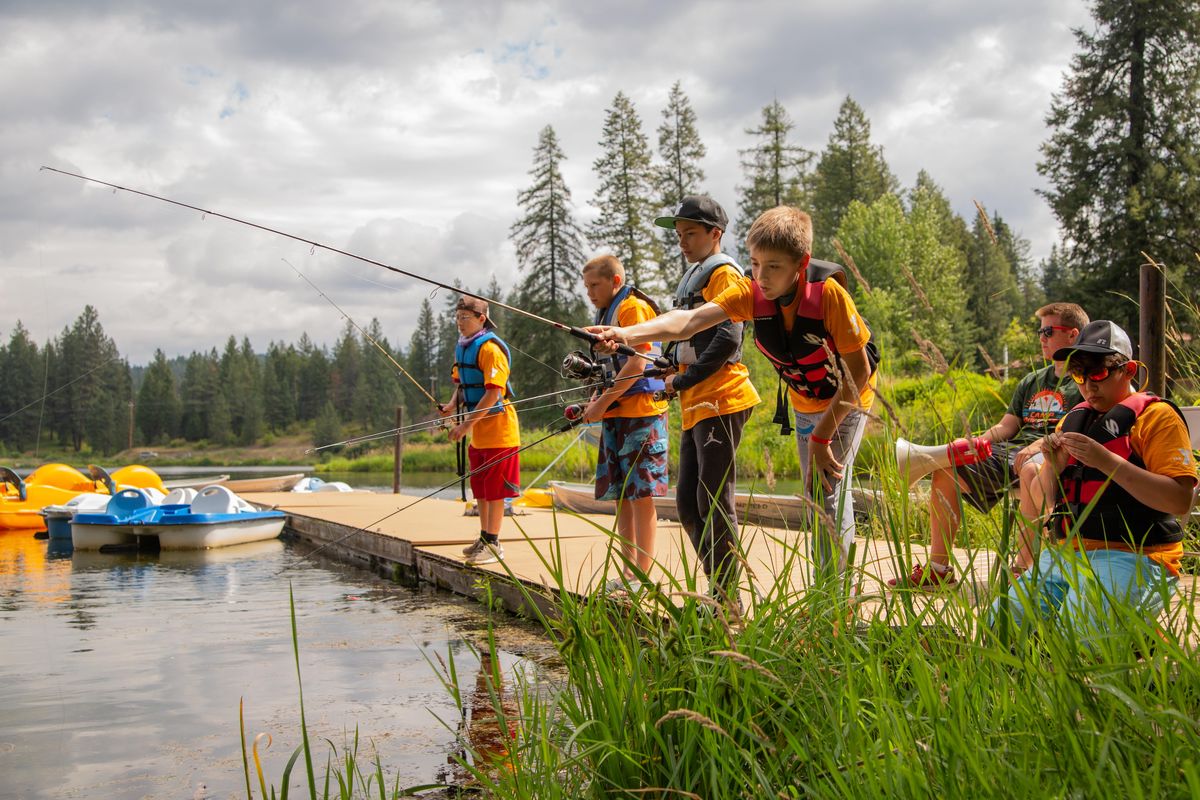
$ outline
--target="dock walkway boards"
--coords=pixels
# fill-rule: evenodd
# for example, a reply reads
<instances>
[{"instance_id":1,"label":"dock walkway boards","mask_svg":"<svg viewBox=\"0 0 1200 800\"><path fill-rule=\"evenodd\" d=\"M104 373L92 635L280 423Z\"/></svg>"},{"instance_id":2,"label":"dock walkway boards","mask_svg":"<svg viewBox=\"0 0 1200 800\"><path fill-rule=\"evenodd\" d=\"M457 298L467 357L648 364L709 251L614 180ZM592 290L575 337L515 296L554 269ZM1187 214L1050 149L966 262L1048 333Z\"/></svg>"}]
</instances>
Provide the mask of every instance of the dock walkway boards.
<instances>
[{"instance_id":1,"label":"dock walkway boards","mask_svg":"<svg viewBox=\"0 0 1200 800\"><path fill-rule=\"evenodd\" d=\"M553 590L560 584L553 573L561 571L563 589L587 595L619 572L617 564L609 553L615 517L603 515L583 515L552 509L523 509L527 513L505 519L501 536L504 552L503 562L471 567L465 564L462 549L479 537L478 518L464 516L462 502L431 499L412 505L417 498L405 494L333 493L265 493L245 495L252 503L285 511L289 516L289 528L305 541L377 571L414 577L467 596L481 597L484 587L513 611L525 604L524 596L510 578L510 573L529 587ZM810 570L794 562L807 552L808 536L794 531L747 524L740 529L748 576L759 594L768 591L784 573L796 591L802 591ZM913 560L925 561L927 547L914 543L908 553L895 553L889 541L859 538L854 562L862 574L860 593L865 598L882 596L888 579L908 569ZM687 575L695 576L697 591L705 592L708 586L688 538L679 523L659 520L656 559L650 578L662 581L668 573L685 586ZM971 593L973 602L987 602L992 572L1000 568L995 551L954 549L960 587L954 591ZM1181 581L1178 601L1196 603L1198 582L1190 576ZM748 590L742 598L749 608ZM554 610L548 601L543 611ZM504 580L486 580L500 575Z\"/></svg>"}]
</instances>

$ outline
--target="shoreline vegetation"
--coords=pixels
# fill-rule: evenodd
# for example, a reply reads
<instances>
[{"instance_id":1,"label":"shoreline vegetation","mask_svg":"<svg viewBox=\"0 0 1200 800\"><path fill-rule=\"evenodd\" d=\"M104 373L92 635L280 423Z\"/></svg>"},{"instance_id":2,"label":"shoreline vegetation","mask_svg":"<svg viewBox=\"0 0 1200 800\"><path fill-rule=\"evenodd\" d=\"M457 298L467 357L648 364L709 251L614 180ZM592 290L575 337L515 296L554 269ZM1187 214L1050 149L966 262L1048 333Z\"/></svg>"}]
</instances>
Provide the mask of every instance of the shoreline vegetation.
<instances>
[{"instance_id":1,"label":"shoreline vegetation","mask_svg":"<svg viewBox=\"0 0 1200 800\"><path fill-rule=\"evenodd\" d=\"M534 601L526 604L557 651L559 662L502 672L493 656L504 643L489 640L487 650L429 659L462 717L443 721L456 735L456 767L441 777L457 785L402 787L360 742L304 756L317 759L315 795L322 797L458 797L464 792L495 798L720 797L762 798L963 796L998 797L1069 796L1195 797L1200 790L1200 767L1193 758L1200 742L1200 627L1193 596L1182 596L1154 623L1119 608L1106 635L1088 643L1073 630L1043 621L1018 632L1003 611L994 625L985 623L988 607L1009 588L1008 572L999 568L986 585L934 594L879 590L863 554L852 553L849 579L809 578L804 535L784 542L781 570L772 585L752 594L748 616L739 622L709 600L696 573L666 579L633 598L572 594L561 562L544 559L545 589L559 613L543 617ZM895 467L883 466L878 476L885 500L865 534L888 541L898 559L912 560L912 537L924 510L912 503ZM1015 538L1012 513L974 517L968 539L969 557L984 546L1007 551ZM847 585L861 583L866 591L847 603ZM298 667L303 660L302 630L294 640ZM294 753L281 781L293 780Z\"/></svg>"}]
</instances>

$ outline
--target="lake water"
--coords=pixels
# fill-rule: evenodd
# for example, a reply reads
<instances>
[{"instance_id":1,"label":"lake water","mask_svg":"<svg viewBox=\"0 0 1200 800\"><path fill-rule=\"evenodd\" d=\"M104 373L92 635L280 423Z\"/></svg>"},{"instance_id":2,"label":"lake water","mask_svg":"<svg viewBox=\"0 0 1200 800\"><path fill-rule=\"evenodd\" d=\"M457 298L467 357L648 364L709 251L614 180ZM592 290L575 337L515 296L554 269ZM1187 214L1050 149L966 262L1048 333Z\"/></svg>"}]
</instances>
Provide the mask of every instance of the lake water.
<instances>
[{"instance_id":1,"label":"lake water","mask_svg":"<svg viewBox=\"0 0 1200 800\"><path fill-rule=\"evenodd\" d=\"M319 777L329 751L323 737L341 746L360 734L360 755L378 752L391 784L410 785L446 780L460 714L429 663L454 652L464 686L475 686L479 663L470 650L486 641L488 617L481 605L426 588L403 588L321 557L303 558L299 546L276 541L191 553L53 555L46 544L25 534L0 532L0 798L245 798L238 727L238 699L244 699L247 745L260 732L275 740L263 759L267 781L278 786L284 765L300 741L299 704L289 616L289 586L294 589L305 707ZM550 657L550 648L534 630L501 616L497 635L503 669Z\"/></svg>"}]
</instances>

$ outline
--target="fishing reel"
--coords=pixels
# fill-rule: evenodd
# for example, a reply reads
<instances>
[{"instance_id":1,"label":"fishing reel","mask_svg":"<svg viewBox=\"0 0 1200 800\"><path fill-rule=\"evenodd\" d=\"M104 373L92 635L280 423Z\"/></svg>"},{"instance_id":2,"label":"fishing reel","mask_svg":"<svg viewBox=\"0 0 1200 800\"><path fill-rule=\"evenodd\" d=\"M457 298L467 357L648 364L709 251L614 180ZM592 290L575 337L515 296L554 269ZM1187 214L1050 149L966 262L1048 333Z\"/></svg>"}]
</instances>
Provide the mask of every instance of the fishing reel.
<instances>
[{"instance_id":1,"label":"fishing reel","mask_svg":"<svg viewBox=\"0 0 1200 800\"><path fill-rule=\"evenodd\" d=\"M577 350L569 353L562 359L562 374L571 379L581 381L589 381L602 380L605 376L604 366L582 351Z\"/></svg>"}]
</instances>

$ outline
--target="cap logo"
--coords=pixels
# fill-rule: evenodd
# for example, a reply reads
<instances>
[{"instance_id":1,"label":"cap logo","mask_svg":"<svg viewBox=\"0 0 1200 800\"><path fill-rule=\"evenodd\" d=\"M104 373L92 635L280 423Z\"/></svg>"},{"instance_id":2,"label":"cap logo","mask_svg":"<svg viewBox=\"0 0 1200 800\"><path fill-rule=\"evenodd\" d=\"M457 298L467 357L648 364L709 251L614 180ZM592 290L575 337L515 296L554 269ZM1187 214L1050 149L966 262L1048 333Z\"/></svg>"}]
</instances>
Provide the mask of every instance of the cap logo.
<instances>
[{"instance_id":1,"label":"cap logo","mask_svg":"<svg viewBox=\"0 0 1200 800\"><path fill-rule=\"evenodd\" d=\"M1109 344L1109 340L1101 337L1102 338L1097 338L1096 342L1099 344L1103 345L1107 345Z\"/></svg>"}]
</instances>

